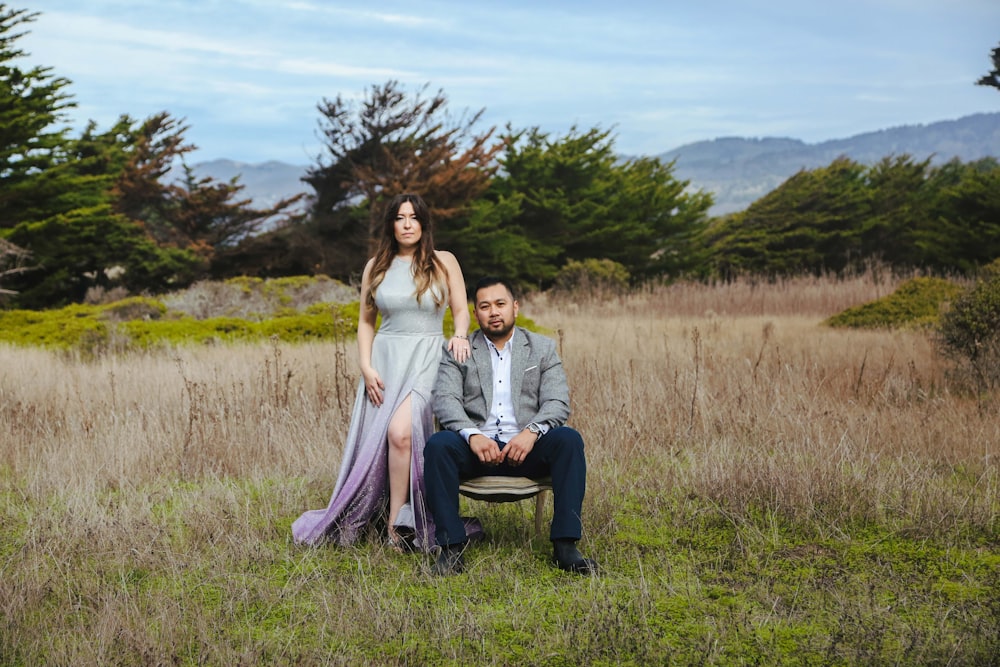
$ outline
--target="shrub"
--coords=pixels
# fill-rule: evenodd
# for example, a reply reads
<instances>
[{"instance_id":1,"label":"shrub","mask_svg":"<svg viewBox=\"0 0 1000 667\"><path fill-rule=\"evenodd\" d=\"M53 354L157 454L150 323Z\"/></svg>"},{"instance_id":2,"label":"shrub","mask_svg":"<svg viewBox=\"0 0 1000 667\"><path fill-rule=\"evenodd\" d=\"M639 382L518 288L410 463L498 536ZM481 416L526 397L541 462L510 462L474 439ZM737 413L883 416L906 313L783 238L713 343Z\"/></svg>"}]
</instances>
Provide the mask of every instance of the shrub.
<instances>
[{"instance_id":1,"label":"shrub","mask_svg":"<svg viewBox=\"0 0 1000 667\"><path fill-rule=\"evenodd\" d=\"M85 305L71 305L58 310L46 311L20 310L0 311L0 341L23 346L37 345L50 348L65 349L81 347L84 342L86 347L100 346L108 337L108 324L99 317L100 307Z\"/></svg>"},{"instance_id":2,"label":"shrub","mask_svg":"<svg viewBox=\"0 0 1000 667\"><path fill-rule=\"evenodd\" d=\"M960 373L971 379L978 391L986 391L1000 386L1000 259L988 267L977 282L957 298L943 315L937 330L937 345L945 356L958 362Z\"/></svg>"},{"instance_id":3,"label":"shrub","mask_svg":"<svg viewBox=\"0 0 1000 667\"><path fill-rule=\"evenodd\" d=\"M936 325L939 320L942 309L962 292L962 286L941 278L922 277L909 280L900 285L895 292L885 297L844 311L829 318L825 323L833 327L868 328L892 328L930 326Z\"/></svg>"},{"instance_id":4,"label":"shrub","mask_svg":"<svg viewBox=\"0 0 1000 667\"><path fill-rule=\"evenodd\" d=\"M630 274L624 265L609 259L586 259L582 261L569 260L557 274L553 290L559 295L589 298L611 295L617 296L625 293L629 286Z\"/></svg>"}]
</instances>

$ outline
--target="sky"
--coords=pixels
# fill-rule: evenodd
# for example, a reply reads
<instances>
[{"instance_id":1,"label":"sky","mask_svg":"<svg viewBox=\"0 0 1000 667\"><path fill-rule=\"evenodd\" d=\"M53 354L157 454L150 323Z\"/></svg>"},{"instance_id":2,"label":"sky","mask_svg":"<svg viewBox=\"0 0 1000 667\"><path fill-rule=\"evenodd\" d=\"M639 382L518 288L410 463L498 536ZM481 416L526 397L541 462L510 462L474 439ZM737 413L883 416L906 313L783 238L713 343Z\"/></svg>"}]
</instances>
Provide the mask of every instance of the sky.
<instances>
[{"instance_id":1,"label":"sky","mask_svg":"<svg viewBox=\"0 0 1000 667\"><path fill-rule=\"evenodd\" d=\"M164 110L188 124L187 140L198 147L187 159L190 164L221 158L254 164L274 160L302 165L314 165L323 153L318 105L337 96L360 101L371 88L396 79L406 91L444 92L454 116L484 110L478 129L537 127L554 138L596 127L611 131L616 152L626 155L657 155L689 143L723 137L789 137L813 143L901 125L925 124L1000 109L1000 91L974 83L992 69L991 50L1000 44L1000 0L617 0L613 2L555 0L381 2L368 0L28 0L8 6L40 13L17 45L28 53L21 65L42 65L72 82L67 90L77 104L65 122L77 130L91 120L107 130L123 113L140 120Z\"/></svg>"}]
</instances>

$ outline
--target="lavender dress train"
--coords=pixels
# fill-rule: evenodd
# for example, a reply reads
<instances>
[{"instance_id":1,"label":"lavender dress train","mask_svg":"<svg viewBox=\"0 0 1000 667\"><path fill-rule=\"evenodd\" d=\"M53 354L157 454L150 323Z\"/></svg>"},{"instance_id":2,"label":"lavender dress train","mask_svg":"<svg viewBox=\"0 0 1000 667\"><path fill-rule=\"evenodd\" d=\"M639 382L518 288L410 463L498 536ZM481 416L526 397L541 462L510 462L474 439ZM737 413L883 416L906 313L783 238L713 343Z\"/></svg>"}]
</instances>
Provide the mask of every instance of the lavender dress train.
<instances>
[{"instance_id":1,"label":"lavender dress train","mask_svg":"<svg viewBox=\"0 0 1000 667\"><path fill-rule=\"evenodd\" d=\"M384 403L376 408L367 398L364 379L360 379L338 478L329 504L325 509L306 511L292 525L293 538L298 544L318 544L328 540L345 546L356 542L365 526L382 508L388 493L388 452L387 433L390 420L407 396L411 397L412 428L409 503L404 506L396 523L414 529L416 546L426 551L434 545L434 527L424 499L423 448L427 438L434 432L431 395L443 347L442 323L445 307L437 308L430 293L425 293L418 304L409 261L395 258L376 293L376 303L382 319L373 341L372 364L384 382Z\"/></svg>"}]
</instances>

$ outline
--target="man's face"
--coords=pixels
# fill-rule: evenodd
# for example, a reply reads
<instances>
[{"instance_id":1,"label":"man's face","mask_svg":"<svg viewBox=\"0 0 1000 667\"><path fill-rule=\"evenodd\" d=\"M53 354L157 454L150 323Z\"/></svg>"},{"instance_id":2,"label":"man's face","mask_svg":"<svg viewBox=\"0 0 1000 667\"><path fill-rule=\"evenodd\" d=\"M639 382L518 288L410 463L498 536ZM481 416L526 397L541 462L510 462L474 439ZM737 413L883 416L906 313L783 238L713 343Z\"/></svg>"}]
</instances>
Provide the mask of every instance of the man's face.
<instances>
[{"instance_id":1,"label":"man's face","mask_svg":"<svg viewBox=\"0 0 1000 667\"><path fill-rule=\"evenodd\" d=\"M506 340L512 330L518 311L518 304L502 284L497 284L479 289L476 294L475 314L480 328L490 340L497 341Z\"/></svg>"}]
</instances>

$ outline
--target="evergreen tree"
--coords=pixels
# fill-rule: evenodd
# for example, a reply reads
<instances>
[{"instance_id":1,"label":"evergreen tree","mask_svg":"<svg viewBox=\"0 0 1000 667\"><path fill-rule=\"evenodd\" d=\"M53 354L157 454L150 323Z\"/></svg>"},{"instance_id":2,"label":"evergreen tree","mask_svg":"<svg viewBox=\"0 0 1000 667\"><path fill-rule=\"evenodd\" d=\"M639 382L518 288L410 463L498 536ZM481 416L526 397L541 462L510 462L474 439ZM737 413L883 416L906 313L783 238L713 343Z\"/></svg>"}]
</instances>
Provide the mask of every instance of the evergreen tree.
<instances>
[{"instance_id":1,"label":"evergreen tree","mask_svg":"<svg viewBox=\"0 0 1000 667\"><path fill-rule=\"evenodd\" d=\"M800 171L742 212L729 217L713 226L705 238L711 249L713 273L726 279L742 274L761 274L773 276L831 272L840 273L851 270L861 256L860 230L871 214L871 200L865 177L865 167L847 158L839 158L825 168Z\"/></svg>"},{"instance_id":2,"label":"evergreen tree","mask_svg":"<svg viewBox=\"0 0 1000 667\"><path fill-rule=\"evenodd\" d=\"M65 90L68 80L53 77L47 67L21 68L16 61L26 55L14 45L25 32L19 30L38 15L0 5L0 237L29 253L36 270L5 275L5 289L19 292L12 301L19 306L40 308L83 299L90 287L122 285L133 291L146 290L157 291L185 285L205 270L206 258L191 251L210 242L225 244L272 212L249 215L241 204L226 207L235 188L200 182L192 189L162 185L167 164L185 149L175 122L163 113L138 126L124 116L109 131L100 133L91 122L78 139L69 138L67 129L54 129L72 103ZM152 231L183 228L186 242L158 244ZM149 212L149 225L142 218Z\"/></svg>"},{"instance_id":3,"label":"evergreen tree","mask_svg":"<svg viewBox=\"0 0 1000 667\"><path fill-rule=\"evenodd\" d=\"M51 68L41 67L20 68L16 63L26 55L15 43L25 34L24 27L39 15L0 4L0 230L8 229L23 220L37 218L52 210L51 198L75 185L64 180L69 174L51 172L50 168L64 158L67 144L66 129L52 129L56 124L65 120L65 111L75 105L66 90L69 80L51 75Z\"/></svg>"},{"instance_id":4,"label":"evergreen tree","mask_svg":"<svg viewBox=\"0 0 1000 667\"><path fill-rule=\"evenodd\" d=\"M68 129L53 129L64 120L65 110L74 105L65 89L70 81L52 75L49 67L22 68L16 62L27 55L14 44L24 33L22 28L38 15L0 5L0 235L31 254L37 270L15 274L8 282L8 287L18 292L14 302L22 306L41 307L83 297L88 285L100 282L110 264L102 264L86 254L90 250L104 257L110 244L120 237L118 224L124 222L114 218L107 193L110 177L105 173L81 168L75 161L76 142L67 137Z\"/></svg>"},{"instance_id":5,"label":"evergreen tree","mask_svg":"<svg viewBox=\"0 0 1000 667\"><path fill-rule=\"evenodd\" d=\"M789 275L832 271L839 274L862 271L874 264L884 264L896 271L928 270L937 273L972 272L1000 255L1000 166L992 157L965 165L956 159L937 167L930 166L930 159L917 162L907 155L886 158L869 168L842 158L823 168L800 172L744 211L716 221L703 238L712 258L710 274L726 278L740 274Z\"/></svg>"},{"instance_id":6,"label":"evergreen tree","mask_svg":"<svg viewBox=\"0 0 1000 667\"><path fill-rule=\"evenodd\" d=\"M932 206L935 186L929 182L932 171L929 158L916 163L908 154L894 158L886 157L868 169L865 178L866 188L870 189L871 214L858 220L861 244L852 267L858 270L873 262L901 269L927 266L928 257L922 246L927 240L926 235L931 226Z\"/></svg>"},{"instance_id":7,"label":"evergreen tree","mask_svg":"<svg viewBox=\"0 0 1000 667\"><path fill-rule=\"evenodd\" d=\"M930 183L934 197L929 206L930 214L926 230L918 240L924 252L925 262L928 267L940 272L960 271L969 275L1000 257L1000 165L995 158L986 158L970 163L950 162L931 174Z\"/></svg>"},{"instance_id":8,"label":"evergreen tree","mask_svg":"<svg viewBox=\"0 0 1000 667\"><path fill-rule=\"evenodd\" d=\"M139 222L116 210L116 184L128 159L130 149L128 133L129 123L123 120L107 133L96 133L92 122L79 139L66 141L62 156L40 175L60 187L51 187L45 210L34 211L4 233L9 240L31 251L39 270L24 274L14 281L20 293L14 301L22 307L41 308L83 300L90 288L122 286L131 291L159 291L188 284L201 269L199 258L185 250L157 245Z\"/></svg>"},{"instance_id":9,"label":"evergreen tree","mask_svg":"<svg viewBox=\"0 0 1000 667\"><path fill-rule=\"evenodd\" d=\"M696 267L695 239L705 224L712 196L701 192L687 192L688 183L674 178L672 164L663 164L654 157L623 161L615 154L612 133L595 128L582 133L575 128L557 140L535 128L515 133L508 128L500 171L467 227L459 230L457 237L469 246L463 253L474 258L481 266L483 258L492 258L488 270L501 271L526 286L548 287L560 269L570 260L607 259L620 263L636 279L679 274Z\"/></svg>"}]
</instances>

